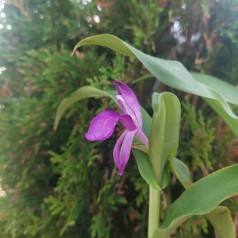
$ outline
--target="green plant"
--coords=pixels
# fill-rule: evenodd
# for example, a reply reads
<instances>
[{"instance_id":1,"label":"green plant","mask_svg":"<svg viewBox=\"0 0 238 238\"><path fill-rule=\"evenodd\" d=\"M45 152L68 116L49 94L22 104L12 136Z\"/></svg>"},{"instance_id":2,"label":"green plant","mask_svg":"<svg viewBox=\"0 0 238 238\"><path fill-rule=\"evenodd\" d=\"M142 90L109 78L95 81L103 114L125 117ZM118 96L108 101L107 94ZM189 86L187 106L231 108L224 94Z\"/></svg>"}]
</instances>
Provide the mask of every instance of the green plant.
<instances>
[{"instance_id":1,"label":"green plant","mask_svg":"<svg viewBox=\"0 0 238 238\"><path fill-rule=\"evenodd\" d=\"M148 145L137 131L141 130L139 121L141 120L137 102L130 89L124 85L116 83L118 94L117 99L119 106L127 118L123 119L122 124L126 126L126 130L119 139L114 150L118 149L117 144L121 141L120 151L114 153L114 160L119 170L119 175L122 175L125 163L123 161L123 170L121 170L122 161L127 159L129 147L126 149L125 140L127 140L128 146L131 147L127 134L134 133L138 134L132 134L139 138L142 144L131 145L136 149L133 150L141 176L149 185L149 205L148 238L165 237L170 237L176 228L193 215L204 215L214 227L221 237L235 237L235 233L230 213L227 207L218 205L227 198L236 195L238 191L236 175L237 171L237 165L230 166L208 175L194 183L191 180L189 171L186 165L175 157L177 152L179 137L180 111L180 103L176 96L170 93L154 93L152 98L153 116L151 119L143 110L143 130L150 140ZM237 105L237 89L213 77L201 74L189 73L180 63L173 61L167 61L146 55L135 48L115 37L110 35L100 35L87 38L79 42L74 49L86 44L92 44L106 46L120 53L131 56L135 56L146 66L149 71L165 83L171 86L184 91L193 93L204 98L212 108L222 116L237 136L237 128L238 119L229 106L227 102L231 102ZM185 191L168 208L165 220L160 226L160 210L161 188L167 187L167 172L166 167L169 163L170 170L184 187ZM62 102L58 110L55 123L56 128L64 111L77 101L86 98L96 96L113 98L110 92L104 91L91 87L82 87L78 91L67 98ZM107 133L104 139L104 132L110 133L106 130L107 126L112 129L110 124L118 117L118 121L122 115L118 114L108 115L109 111L104 111L91 122L89 130L85 137L95 140L103 140L108 138ZM198 121L204 128L204 122L201 113ZM207 157L207 150L204 150L205 162L208 162ZM194 121L194 129L198 129L198 124ZM208 136L208 140L212 140L212 133ZM193 140L192 145L196 146L197 142ZM210 79L207 83L203 80L208 78ZM97 119L105 116L105 120ZM132 126L132 121L135 123L136 127ZM229 94L224 93L224 88ZM130 122L128 116L132 118ZM124 157L119 157L124 153Z\"/></svg>"}]
</instances>

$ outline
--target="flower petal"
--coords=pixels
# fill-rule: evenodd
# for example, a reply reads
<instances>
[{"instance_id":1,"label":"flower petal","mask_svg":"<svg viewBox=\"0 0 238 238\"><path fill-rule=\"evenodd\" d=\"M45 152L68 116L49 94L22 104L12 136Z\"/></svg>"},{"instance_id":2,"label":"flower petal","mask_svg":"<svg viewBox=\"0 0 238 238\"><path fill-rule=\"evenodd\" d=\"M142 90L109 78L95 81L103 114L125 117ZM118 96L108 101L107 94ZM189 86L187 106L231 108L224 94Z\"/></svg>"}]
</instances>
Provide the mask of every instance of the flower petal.
<instances>
[{"instance_id":1,"label":"flower petal","mask_svg":"<svg viewBox=\"0 0 238 238\"><path fill-rule=\"evenodd\" d=\"M123 83L118 81L114 81L115 86L118 92L118 96L117 97L118 103L123 112L130 115L135 123L136 123L138 127L142 127L142 118L140 108L140 106L136 97L134 93L127 85Z\"/></svg>"},{"instance_id":2,"label":"flower petal","mask_svg":"<svg viewBox=\"0 0 238 238\"><path fill-rule=\"evenodd\" d=\"M136 135L135 136L140 139L141 142L147 147L148 147L148 139L142 130L143 129L138 129Z\"/></svg>"},{"instance_id":3,"label":"flower petal","mask_svg":"<svg viewBox=\"0 0 238 238\"><path fill-rule=\"evenodd\" d=\"M104 140L108 139L112 134L113 134L115 126L117 123L120 116L120 114L116 112L109 110L105 110L103 111L95 117L93 119L90 124L88 131L85 135L86 139L91 140L89 141Z\"/></svg>"},{"instance_id":4,"label":"flower petal","mask_svg":"<svg viewBox=\"0 0 238 238\"><path fill-rule=\"evenodd\" d=\"M118 169L118 173L121 177L123 173L126 165L129 159L132 146L133 139L137 131L138 130L130 131L126 130L119 138L117 141L113 151L114 163L115 161L116 166Z\"/></svg>"},{"instance_id":5,"label":"flower petal","mask_svg":"<svg viewBox=\"0 0 238 238\"><path fill-rule=\"evenodd\" d=\"M121 116L120 114L119 120L127 130L131 131L137 129L137 127L133 121L130 115L126 114L122 114Z\"/></svg>"}]
</instances>

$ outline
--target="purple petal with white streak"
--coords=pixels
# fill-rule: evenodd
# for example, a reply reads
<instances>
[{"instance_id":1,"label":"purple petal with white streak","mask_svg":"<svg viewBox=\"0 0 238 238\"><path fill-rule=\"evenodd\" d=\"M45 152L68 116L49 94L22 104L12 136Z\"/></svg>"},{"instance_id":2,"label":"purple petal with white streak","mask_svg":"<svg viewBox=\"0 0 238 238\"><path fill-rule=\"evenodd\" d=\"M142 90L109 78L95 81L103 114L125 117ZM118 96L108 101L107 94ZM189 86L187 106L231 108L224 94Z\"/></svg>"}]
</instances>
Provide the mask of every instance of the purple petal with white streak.
<instances>
[{"instance_id":1,"label":"purple petal with white streak","mask_svg":"<svg viewBox=\"0 0 238 238\"><path fill-rule=\"evenodd\" d=\"M119 138L117 141L113 151L114 163L115 161L116 166L118 169L118 173L121 177L123 173L126 165L129 159L132 146L133 139L137 131L138 130L130 131L126 130Z\"/></svg>"},{"instance_id":2,"label":"purple petal with white streak","mask_svg":"<svg viewBox=\"0 0 238 238\"><path fill-rule=\"evenodd\" d=\"M88 131L85 135L86 139L90 141L103 140L110 138L114 131L114 129L119 119L120 115L119 113L109 110L105 110L103 111L95 117L93 119L90 124Z\"/></svg>"},{"instance_id":3,"label":"purple petal with white streak","mask_svg":"<svg viewBox=\"0 0 238 238\"><path fill-rule=\"evenodd\" d=\"M142 118L139 104L137 98L132 90L125 84L121 82L117 81L114 82L116 88L118 92L118 96L117 97L119 105L123 111L125 113L130 115L136 124L137 121L138 127L141 127L142 125Z\"/></svg>"}]
</instances>

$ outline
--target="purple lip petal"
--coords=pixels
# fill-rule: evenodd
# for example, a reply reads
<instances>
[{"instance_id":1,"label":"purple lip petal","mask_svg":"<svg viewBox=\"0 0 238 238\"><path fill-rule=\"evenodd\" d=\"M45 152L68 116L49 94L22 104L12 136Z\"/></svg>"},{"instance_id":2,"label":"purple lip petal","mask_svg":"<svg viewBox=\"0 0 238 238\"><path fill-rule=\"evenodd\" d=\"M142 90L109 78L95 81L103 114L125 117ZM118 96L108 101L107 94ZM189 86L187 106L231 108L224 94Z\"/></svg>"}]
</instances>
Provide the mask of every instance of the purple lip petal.
<instances>
[{"instance_id":1,"label":"purple lip petal","mask_svg":"<svg viewBox=\"0 0 238 238\"><path fill-rule=\"evenodd\" d=\"M142 143L147 147L148 147L148 139L142 130L143 129L138 129L136 135L137 139L138 137Z\"/></svg>"},{"instance_id":2,"label":"purple lip petal","mask_svg":"<svg viewBox=\"0 0 238 238\"><path fill-rule=\"evenodd\" d=\"M126 165L129 159L130 155L133 139L137 131L138 130L130 131L126 130L119 138L114 148L113 153L114 161L118 169L118 173L121 177L123 173Z\"/></svg>"},{"instance_id":3,"label":"purple lip petal","mask_svg":"<svg viewBox=\"0 0 238 238\"><path fill-rule=\"evenodd\" d=\"M137 129L137 127L133 121L130 115L126 114L122 114L124 115L120 115L119 120L127 130L131 131Z\"/></svg>"},{"instance_id":4,"label":"purple lip petal","mask_svg":"<svg viewBox=\"0 0 238 238\"><path fill-rule=\"evenodd\" d=\"M119 104L124 113L127 113L133 117L131 118L135 117L136 121L138 122L138 126L141 127L142 125L142 119L141 115L140 106L136 97L134 93L127 85L123 83L118 81L114 81L114 84L118 92L119 96L121 96L123 100L122 101L120 97L116 97L122 102L119 102ZM127 111L124 111L125 110Z\"/></svg>"},{"instance_id":5,"label":"purple lip petal","mask_svg":"<svg viewBox=\"0 0 238 238\"><path fill-rule=\"evenodd\" d=\"M108 139L113 133L116 125L120 116L120 114L116 112L109 110L105 110L103 111L95 117L93 119L90 124L88 131L85 135L86 139L90 140L88 141L104 140Z\"/></svg>"},{"instance_id":6,"label":"purple lip petal","mask_svg":"<svg viewBox=\"0 0 238 238\"><path fill-rule=\"evenodd\" d=\"M121 146L125 136L127 132L128 131L124 131L120 137L118 139L114 147L113 152L113 156L114 162L117 168L119 169L121 168L120 153Z\"/></svg>"}]
</instances>

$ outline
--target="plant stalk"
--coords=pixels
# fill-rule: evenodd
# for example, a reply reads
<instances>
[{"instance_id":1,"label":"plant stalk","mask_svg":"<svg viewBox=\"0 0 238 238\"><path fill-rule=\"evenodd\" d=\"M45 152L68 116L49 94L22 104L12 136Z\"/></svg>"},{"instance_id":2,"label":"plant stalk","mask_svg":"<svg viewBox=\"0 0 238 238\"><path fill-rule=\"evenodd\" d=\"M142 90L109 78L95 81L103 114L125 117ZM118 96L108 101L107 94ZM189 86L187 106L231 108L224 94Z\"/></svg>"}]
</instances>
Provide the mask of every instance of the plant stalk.
<instances>
[{"instance_id":1,"label":"plant stalk","mask_svg":"<svg viewBox=\"0 0 238 238\"><path fill-rule=\"evenodd\" d=\"M154 231L159 227L160 209L160 191L153 189L153 187L151 186L149 186L149 208L148 225L148 238L152 238Z\"/></svg>"}]
</instances>

